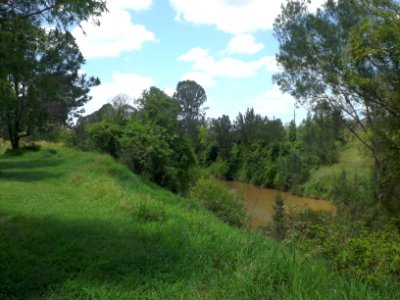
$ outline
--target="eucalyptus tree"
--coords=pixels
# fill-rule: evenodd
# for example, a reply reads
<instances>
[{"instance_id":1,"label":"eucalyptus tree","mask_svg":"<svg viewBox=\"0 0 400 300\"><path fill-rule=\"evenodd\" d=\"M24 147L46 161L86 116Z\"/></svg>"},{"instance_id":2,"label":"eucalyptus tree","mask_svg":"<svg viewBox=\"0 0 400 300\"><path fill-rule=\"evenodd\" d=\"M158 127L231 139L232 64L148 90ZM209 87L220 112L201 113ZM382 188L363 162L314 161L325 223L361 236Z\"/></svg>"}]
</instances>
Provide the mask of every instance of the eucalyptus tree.
<instances>
[{"instance_id":1,"label":"eucalyptus tree","mask_svg":"<svg viewBox=\"0 0 400 300\"><path fill-rule=\"evenodd\" d=\"M178 102L180 110L179 111L179 129L182 134L188 136L195 145L198 145L198 130L200 126L204 123L205 117L206 107L202 107L207 100L207 96L205 91L203 87L194 81L189 80L185 80L178 83L173 98Z\"/></svg>"},{"instance_id":2,"label":"eucalyptus tree","mask_svg":"<svg viewBox=\"0 0 400 300\"><path fill-rule=\"evenodd\" d=\"M400 7L398 1L390 0L327 0L321 9L314 13L310 13L307 6L308 0L289 0L282 8L282 12L275 22L274 27L275 34L280 44L277 60L285 71L275 76L275 80L283 91L291 93L300 103L313 107L318 103L327 102L332 108L340 110L345 116L355 121L346 124L357 124L357 126L347 126L353 133L372 153L375 161L378 179L383 188L380 194L400 194L400 190L396 188L400 174L400 149L399 145L400 107L399 103L400 77Z\"/></svg>"}]
</instances>

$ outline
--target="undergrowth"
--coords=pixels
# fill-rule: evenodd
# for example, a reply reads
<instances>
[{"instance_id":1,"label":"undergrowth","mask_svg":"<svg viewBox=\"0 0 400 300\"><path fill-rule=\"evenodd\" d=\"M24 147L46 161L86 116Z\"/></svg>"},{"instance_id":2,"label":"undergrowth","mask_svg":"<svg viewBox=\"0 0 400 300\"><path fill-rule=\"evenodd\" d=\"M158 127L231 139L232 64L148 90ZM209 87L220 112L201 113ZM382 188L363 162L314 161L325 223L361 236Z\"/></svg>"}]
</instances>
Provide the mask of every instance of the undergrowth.
<instances>
[{"instance_id":1,"label":"undergrowth","mask_svg":"<svg viewBox=\"0 0 400 300\"><path fill-rule=\"evenodd\" d=\"M3 155L0 160L0 299L395 299L400 297L400 293L396 286L384 283L378 287L361 281L357 275L348 276L338 274L323 260L311 260L272 241L242 229L232 228L209 213L195 200L181 198L152 184L147 184L109 156L77 151L53 144L41 144L41 151L26 151L18 156Z\"/></svg>"}]
</instances>

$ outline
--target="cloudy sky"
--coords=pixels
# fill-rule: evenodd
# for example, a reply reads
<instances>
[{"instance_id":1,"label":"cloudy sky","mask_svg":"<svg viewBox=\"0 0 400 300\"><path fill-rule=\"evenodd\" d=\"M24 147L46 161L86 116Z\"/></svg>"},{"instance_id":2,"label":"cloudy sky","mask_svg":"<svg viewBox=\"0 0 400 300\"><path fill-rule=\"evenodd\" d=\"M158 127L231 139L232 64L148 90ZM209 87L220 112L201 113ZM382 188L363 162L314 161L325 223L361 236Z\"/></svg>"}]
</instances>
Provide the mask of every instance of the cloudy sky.
<instances>
[{"instance_id":1,"label":"cloudy sky","mask_svg":"<svg viewBox=\"0 0 400 300\"><path fill-rule=\"evenodd\" d=\"M272 26L275 17L280 13L281 0L110 0L108 6L110 12L100 17L101 27L96 27L89 23L80 24L85 33L78 27L74 29L73 33L86 60L86 64L82 71L90 75L98 76L103 83L91 91L93 98L85 107L87 114L95 111L117 94L124 93L134 98L138 97L142 91L153 85L172 95L178 82L184 79L194 80L205 88L208 98L208 117L216 117L227 113L233 120L239 111L243 112L248 107L253 107L257 113L273 118L280 118L287 123L293 116L294 102L290 96L282 94L272 81L272 75L279 70L274 58L279 46L273 35ZM312 6L317 7L322 1L314 0ZM297 115L305 116L304 110L297 110Z\"/></svg>"}]
</instances>

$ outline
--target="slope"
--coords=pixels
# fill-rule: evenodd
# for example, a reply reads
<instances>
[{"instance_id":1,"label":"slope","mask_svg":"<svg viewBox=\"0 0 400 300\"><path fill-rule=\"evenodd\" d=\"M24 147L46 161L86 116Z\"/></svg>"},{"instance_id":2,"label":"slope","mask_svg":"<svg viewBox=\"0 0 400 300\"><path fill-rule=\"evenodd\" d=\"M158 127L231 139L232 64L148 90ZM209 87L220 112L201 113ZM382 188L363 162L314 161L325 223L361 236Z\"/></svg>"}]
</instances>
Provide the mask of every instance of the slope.
<instances>
[{"instance_id":1,"label":"slope","mask_svg":"<svg viewBox=\"0 0 400 300\"><path fill-rule=\"evenodd\" d=\"M108 156L87 152L81 152L54 144L42 144L42 150L35 152L22 152L17 155L3 154L0 159L0 299L194 299L198 298L217 299L390 299L400 296L395 287L372 287L354 279L341 276L330 270L323 261L309 261L260 236L227 226L193 202L146 183Z\"/></svg>"}]
</instances>

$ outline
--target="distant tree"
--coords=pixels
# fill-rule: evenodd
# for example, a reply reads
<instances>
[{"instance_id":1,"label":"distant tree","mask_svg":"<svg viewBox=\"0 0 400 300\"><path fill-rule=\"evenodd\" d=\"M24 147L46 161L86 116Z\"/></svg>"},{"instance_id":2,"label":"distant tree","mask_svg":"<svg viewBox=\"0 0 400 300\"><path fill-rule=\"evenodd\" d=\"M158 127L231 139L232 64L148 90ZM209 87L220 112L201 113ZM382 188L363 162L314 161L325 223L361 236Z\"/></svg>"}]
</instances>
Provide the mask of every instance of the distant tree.
<instances>
[{"instance_id":1,"label":"distant tree","mask_svg":"<svg viewBox=\"0 0 400 300\"><path fill-rule=\"evenodd\" d=\"M265 144L269 144L274 142L278 142L283 140L285 136L285 131L282 123L280 119L269 120L268 118L255 113L253 108L247 108L244 114L239 113L235 121L234 125L236 136L237 141L244 143L254 143L256 142Z\"/></svg>"},{"instance_id":2,"label":"distant tree","mask_svg":"<svg viewBox=\"0 0 400 300\"><path fill-rule=\"evenodd\" d=\"M206 107L203 107L203 105L207 100L206 92L201 86L194 81L188 80L184 80L186 81L181 81L177 84L176 91L172 97L179 103L179 126L181 134L187 135L193 143L198 144L198 128L204 123Z\"/></svg>"},{"instance_id":3,"label":"distant tree","mask_svg":"<svg viewBox=\"0 0 400 300\"><path fill-rule=\"evenodd\" d=\"M129 95L122 93L120 93L111 98L109 101L115 110L121 110L127 117L136 110L133 108L134 101Z\"/></svg>"},{"instance_id":4,"label":"distant tree","mask_svg":"<svg viewBox=\"0 0 400 300\"><path fill-rule=\"evenodd\" d=\"M296 124L294 120L293 120L289 123L289 127L288 129L289 133L288 134L288 140L291 142L295 142L297 139L297 129Z\"/></svg>"},{"instance_id":5,"label":"distant tree","mask_svg":"<svg viewBox=\"0 0 400 300\"><path fill-rule=\"evenodd\" d=\"M209 134L214 141L215 139L216 147L217 145L218 156L223 159L228 159L230 155L230 151L232 147L234 142L233 131L233 127L230 120L229 116L223 114L221 117L211 120L211 122L209 130Z\"/></svg>"}]
</instances>

